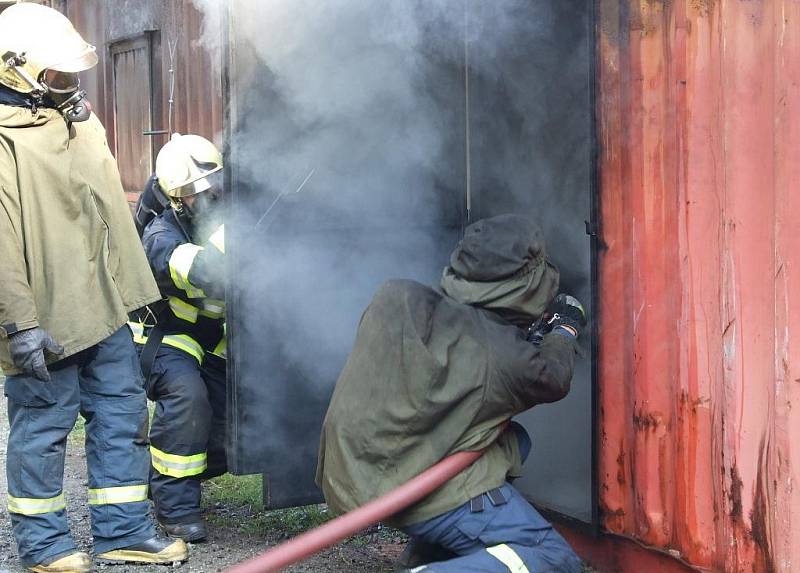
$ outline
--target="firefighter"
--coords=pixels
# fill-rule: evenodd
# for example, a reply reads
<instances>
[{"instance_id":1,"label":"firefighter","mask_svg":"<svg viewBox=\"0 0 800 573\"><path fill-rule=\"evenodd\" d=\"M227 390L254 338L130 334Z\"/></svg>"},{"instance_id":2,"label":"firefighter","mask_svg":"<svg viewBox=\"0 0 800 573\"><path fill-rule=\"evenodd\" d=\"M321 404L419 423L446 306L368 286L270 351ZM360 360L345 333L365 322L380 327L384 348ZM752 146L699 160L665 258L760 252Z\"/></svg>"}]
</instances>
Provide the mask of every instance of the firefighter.
<instances>
[{"instance_id":1,"label":"firefighter","mask_svg":"<svg viewBox=\"0 0 800 573\"><path fill-rule=\"evenodd\" d=\"M453 452L486 449L482 457L428 497L392 518L391 523L405 531L415 544L435 548L446 558L426 565L419 552L404 565L426 572L581 572L581 562L563 538L507 481L518 476L531 440L520 426L508 425L510 418L536 405L561 400L569 391L578 334L585 320L578 300L558 294L559 272L546 257L542 234L536 225L517 215L503 215L473 223L451 256L438 291L410 280L391 280L381 287L360 320L355 344L336 385L323 426L316 480L334 513L348 512L408 481ZM531 338L525 330L545 313L549 317Z\"/></svg>"},{"instance_id":2,"label":"firefighter","mask_svg":"<svg viewBox=\"0 0 800 573\"><path fill-rule=\"evenodd\" d=\"M90 555L77 549L68 529L63 484L66 439L80 413L84 417L91 525L96 557L103 561L163 563L185 560L186 544L158 536L149 515L146 397L127 320L127 313L158 299L159 295L137 237L115 162L109 151L103 130L80 89L77 74L97 64L96 48L86 43L60 12L37 4L20 2L0 13L0 299L0 366L7 377L4 386L10 427L6 463L9 514L21 561L30 571L78 573L91 570Z\"/></svg>"},{"instance_id":3,"label":"firefighter","mask_svg":"<svg viewBox=\"0 0 800 573\"><path fill-rule=\"evenodd\" d=\"M169 536L193 542L205 539L206 529L200 513L201 480L226 472L224 443L226 406L224 229L220 215L222 155L211 142L199 136L175 134L157 155L155 179L148 189L154 193L164 192L170 205L145 226L141 240L163 298L162 308L154 312L155 323L135 325L135 338L141 345L141 359L148 395L156 404L150 435L152 469L150 483L158 521ZM159 205L143 198L143 203Z\"/></svg>"}]
</instances>

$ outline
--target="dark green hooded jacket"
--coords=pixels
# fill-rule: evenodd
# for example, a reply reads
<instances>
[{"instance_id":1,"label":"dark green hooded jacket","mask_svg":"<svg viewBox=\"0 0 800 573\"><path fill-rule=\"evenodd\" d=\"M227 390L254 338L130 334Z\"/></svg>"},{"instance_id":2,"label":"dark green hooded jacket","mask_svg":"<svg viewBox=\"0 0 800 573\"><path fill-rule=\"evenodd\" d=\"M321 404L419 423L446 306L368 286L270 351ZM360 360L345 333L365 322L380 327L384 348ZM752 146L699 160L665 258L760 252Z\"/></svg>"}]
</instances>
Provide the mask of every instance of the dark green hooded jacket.
<instances>
[{"instance_id":1,"label":"dark green hooded jacket","mask_svg":"<svg viewBox=\"0 0 800 573\"><path fill-rule=\"evenodd\" d=\"M348 512L406 482L451 453L489 448L480 459L423 501L394 517L392 524L400 526L427 520L457 507L481 493L501 485L509 475L518 475L521 463L516 441L503 432L505 421L537 404L556 401L568 394L576 346L569 337L549 333L538 348L526 341L522 327L541 315L558 290L558 270L546 259L539 229L523 217L507 215L471 224L444 273L441 292L410 280L392 280L382 286L361 318L353 350L338 380L323 426L316 479L333 513Z\"/></svg>"}]
</instances>

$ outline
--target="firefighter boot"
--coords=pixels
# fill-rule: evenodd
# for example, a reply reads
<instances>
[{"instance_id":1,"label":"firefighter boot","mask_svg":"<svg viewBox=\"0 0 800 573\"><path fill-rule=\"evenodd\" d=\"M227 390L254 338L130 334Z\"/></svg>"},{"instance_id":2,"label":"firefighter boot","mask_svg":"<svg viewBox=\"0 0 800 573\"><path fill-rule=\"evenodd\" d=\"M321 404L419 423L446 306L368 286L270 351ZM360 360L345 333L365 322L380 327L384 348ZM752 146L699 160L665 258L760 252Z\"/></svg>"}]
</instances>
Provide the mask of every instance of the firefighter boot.
<instances>
[{"instance_id":1,"label":"firefighter boot","mask_svg":"<svg viewBox=\"0 0 800 573\"><path fill-rule=\"evenodd\" d=\"M199 542L206 539L207 533L205 525L202 521L198 521L183 523L170 524L159 521L160 526L169 537L180 539L186 542Z\"/></svg>"},{"instance_id":2,"label":"firefighter boot","mask_svg":"<svg viewBox=\"0 0 800 573\"><path fill-rule=\"evenodd\" d=\"M409 571L415 568L432 562L443 561L456 557L456 554L440 546L427 543L419 539L411 538L395 564L399 571Z\"/></svg>"},{"instance_id":3,"label":"firefighter boot","mask_svg":"<svg viewBox=\"0 0 800 573\"><path fill-rule=\"evenodd\" d=\"M90 557L87 553L81 552L75 552L68 555L62 556L48 562L40 563L28 568L31 571L37 573L88 573L91 569L92 562Z\"/></svg>"},{"instance_id":4,"label":"firefighter boot","mask_svg":"<svg viewBox=\"0 0 800 573\"><path fill-rule=\"evenodd\" d=\"M96 555L99 560L106 562L157 563L171 563L185 561L188 557L188 548L182 539L173 540L161 537L155 537L137 544Z\"/></svg>"}]
</instances>

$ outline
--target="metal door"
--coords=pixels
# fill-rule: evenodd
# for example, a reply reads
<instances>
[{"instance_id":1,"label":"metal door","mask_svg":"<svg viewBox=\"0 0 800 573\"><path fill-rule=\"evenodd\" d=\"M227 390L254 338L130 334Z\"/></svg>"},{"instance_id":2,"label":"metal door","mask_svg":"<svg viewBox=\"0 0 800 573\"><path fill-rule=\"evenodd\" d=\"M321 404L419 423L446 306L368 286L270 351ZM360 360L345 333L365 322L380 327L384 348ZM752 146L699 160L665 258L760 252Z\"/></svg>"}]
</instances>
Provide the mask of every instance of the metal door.
<instances>
[{"instance_id":1,"label":"metal door","mask_svg":"<svg viewBox=\"0 0 800 573\"><path fill-rule=\"evenodd\" d=\"M320 426L335 380L351 346L359 317L377 287L387 278L404 277L435 285L450 254L469 220L513 210L540 219L549 236L552 256L561 267L564 287L592 306L592 257L586 222L592 222L593 167L591 4L580 0L507 0L491 3L463 0L322 3L316 0L253 2L236 0L231 4L227 92L230 103L229 183L232 191L234 221L230 262L233 287L229 298L230 366L229 466L237 473L265 473L266 502L274 507L307 503L320 499L313 482ZM520 487L535 503L588 524L595 521L591 336L585 337L589 357L580 364L569 398L558 404L534 409L521 418L533 435L534 450Z\"/></svg>"},{"instance_id":2,"label":"metal door","mask_svg":"<svg viewBox=\"0 0 800 573\"><path fill-rule=\"evenodd\" d=\"M112 77L114 153L118 163L123 187L129 195L129 200L135 200L135 194L139 192L153 171L153 151L151 137L142 134L152 126L152 95L151 53L150 36L146 35L135 39L113 43L110 48Z\"/></svg>"}]
</instances>

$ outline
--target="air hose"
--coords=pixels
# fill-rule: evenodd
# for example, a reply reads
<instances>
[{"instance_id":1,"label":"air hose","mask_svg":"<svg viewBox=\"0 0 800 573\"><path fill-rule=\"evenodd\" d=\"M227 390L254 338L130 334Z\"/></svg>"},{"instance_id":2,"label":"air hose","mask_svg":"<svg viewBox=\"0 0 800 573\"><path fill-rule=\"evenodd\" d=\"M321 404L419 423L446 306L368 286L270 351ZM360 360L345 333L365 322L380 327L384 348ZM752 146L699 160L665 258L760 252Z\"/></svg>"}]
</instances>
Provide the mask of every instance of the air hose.
<instances>
[{"instance_id":1,"label":"air hose","mask_svg":"<svg viewBox=\"0 0 800 573\"><path fill-rule=\"evenodd\" d=\"M449 456L409 481L361 507L343 515L277 546L256 557L228 569L226 573L266 573L277 572L290 565L321 551L362 530L383 520L420 501L473 463L482 455L483 451L461 452Z\"/></svg>"}]
</instances>

